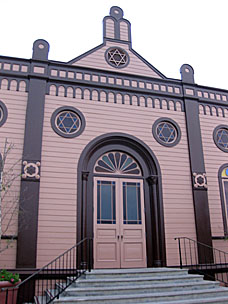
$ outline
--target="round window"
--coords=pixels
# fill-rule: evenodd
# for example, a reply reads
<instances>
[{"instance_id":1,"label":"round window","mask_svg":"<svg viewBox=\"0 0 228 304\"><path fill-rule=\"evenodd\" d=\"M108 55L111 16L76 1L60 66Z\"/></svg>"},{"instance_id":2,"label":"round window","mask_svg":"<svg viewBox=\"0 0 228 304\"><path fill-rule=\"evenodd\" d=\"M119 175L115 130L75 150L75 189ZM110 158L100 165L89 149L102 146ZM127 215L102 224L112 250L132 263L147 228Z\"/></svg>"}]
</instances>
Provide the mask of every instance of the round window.
<instances>
[{"instance_id":1,"label":"round window","mask_svg":"<svg viewBox=\"0 0 228 304\"><path fill-rule=\"evenodd\" d=\"M56 110L52 115L51 120L51 124L53 129L57 134L61 136L70 138L78 136L82 133L85 127L85 120L83 114L78 110L72 107L61 107Z\"/></svg>"},{"instance_id":2,"label":"round window","mask_svg":"<svg viewBox=\"0 0 228 304\"><path fill-rule=\"evenodd\" d=\"M3 111L1 107L0 108L0 122L2 120L3 116Z\"/></svg>"},{"instance_id":3,"label":"round window","mask_svg":"<svg viewBox=\"0 0 228 304\"><path fill-rule=\"evenodd\" d=\"M109 48L106 52L105 54L106 60L111 66L118 68L122 68L127 66L129 62L129 57L128 55L123 49L119 48Z\"/></svg>"},{"instance_id":4,"label":"round window","mask_svg":"<svg viewBox=\"0 0 228 304\"><path fill-rule=\"evenodd\" d=\"M221 126L216 127L213 133L214 141L217 147L221 150L225 152L228 152L228 126L224 125L219 125Z\"/></svg>"},{"instance_id":5,"label":"round window","mask_svg":"<svg viewBox=\"0 0 228 304\"><path fill-rule=\"evenodd\" d=\"M157 120L156 120L153 126L152 130L154 138L161 144L165 146L170 147L174 146L180 141L181 133L179 126L172 120L168 118L161 118Z\"/></svg>"},{"instance_id":6,"label":"round window","mask_svg":"<svg viewBox=\"0 0 228 304\"><path fill-rule=\"evenodd\" d=\"M8 113L7 109L5 105L1 100L0 102L0 127L5 123L7 119Z\"/></svg>"},{"instance_id":7,"label":"round window","mask_svg":"<svg viewBox=\"0 0 228 304\"><path fill-rule=\"evenodd\" d=\"M66 134L73 134L77 132L80 128L81 122L79 117L75 112L68 110L64 111L62 111L56 116L55 123L56 126L59 130L60 131Z\"/></svg>"}]
</instances>

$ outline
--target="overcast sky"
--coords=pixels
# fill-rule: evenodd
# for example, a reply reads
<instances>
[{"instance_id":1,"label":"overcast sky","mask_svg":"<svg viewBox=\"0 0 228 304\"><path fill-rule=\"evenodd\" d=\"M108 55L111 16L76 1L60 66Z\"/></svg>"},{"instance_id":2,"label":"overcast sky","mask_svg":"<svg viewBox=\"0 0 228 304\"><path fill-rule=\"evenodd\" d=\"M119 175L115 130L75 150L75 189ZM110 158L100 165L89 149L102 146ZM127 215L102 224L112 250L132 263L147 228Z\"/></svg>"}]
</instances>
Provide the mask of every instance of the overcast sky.
<instances>
[{"instance_id":1,"label":"overcast sky","mask_svg":"<svg viewBox=\"0 0 228 304\"><path fill-rule=\"evenodd\" d=\"M49 59L66 62L102 43L102 21L104 16L109 15L110 7L114 5L120 6L124 12L124 17L130 21L132 26L132 45L135 50L167 77L180 79L180 68L182 64L187 63L193 66L195 73L195 80L197 84L228 89L228 0L115 0L35 0L0 0L0 55L27 58L31 58L33 41L40 38L47 40L50 45Z\"/></svg>"}]
</instances>

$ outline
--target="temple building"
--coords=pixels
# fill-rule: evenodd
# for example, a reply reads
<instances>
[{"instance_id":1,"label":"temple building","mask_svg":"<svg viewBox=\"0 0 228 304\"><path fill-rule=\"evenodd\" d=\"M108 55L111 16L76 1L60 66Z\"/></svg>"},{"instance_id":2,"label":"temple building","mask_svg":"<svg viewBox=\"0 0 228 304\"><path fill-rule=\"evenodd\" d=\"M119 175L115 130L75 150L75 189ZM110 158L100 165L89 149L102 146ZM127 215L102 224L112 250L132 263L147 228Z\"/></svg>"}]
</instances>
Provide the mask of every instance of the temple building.
<instances>
[{"instance_id":1,"label":"temple building","mask_svg":"<svg viewBox=\"0 0 228 304\"><path fill-rule=\"evenodd\" d=\"M182 65L179 80L166 77L132 48L131 23L123 17L123 10L115 5L103 20L103 43L68 62L54 61L48 58L49 43L42 39L34 41L32 59L26 59L0 56L0 149L3 154L5 139L14 145L9 158L9 167L16 161L14 172L17 176L14 186L14 193L19 199L20 211L15 215L16 221L3 233L1 242L4 246L11 239L10 247L0 254L0 266L4 268L38 269L84 238L93 238L92 268L128 268L174 266L179 265L179 257L177 237L186 237L228 252L228 231L228 91L195 84L193 68L187 64ZM8 216L2 220L3 228L7 226ZM6 196L2 203L6 207L10 199Z\"/></svg>"}]
</instances>

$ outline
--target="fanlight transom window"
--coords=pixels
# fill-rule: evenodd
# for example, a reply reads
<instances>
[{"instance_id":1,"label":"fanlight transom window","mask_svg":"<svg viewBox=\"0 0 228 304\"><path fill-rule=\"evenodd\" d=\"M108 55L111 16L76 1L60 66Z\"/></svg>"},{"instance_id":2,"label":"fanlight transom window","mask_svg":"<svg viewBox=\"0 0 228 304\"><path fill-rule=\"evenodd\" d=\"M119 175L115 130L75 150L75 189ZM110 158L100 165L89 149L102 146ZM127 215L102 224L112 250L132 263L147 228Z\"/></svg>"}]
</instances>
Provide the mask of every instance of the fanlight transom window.
<instances>
[{"instance_id":1,"label":"fanlight transom window","mask_svg":"<svg viewBox=\"0 0 228 304\"><path fill-rule=\"evenodd\" d=\"M141 175L141 171L139 166L132 156L128 155L128 154L116 151L112 152L106 153L100 157L97 161L95 165L94 172L97 173L113 174L124 175Z\"/></svg>"}]
</instances>

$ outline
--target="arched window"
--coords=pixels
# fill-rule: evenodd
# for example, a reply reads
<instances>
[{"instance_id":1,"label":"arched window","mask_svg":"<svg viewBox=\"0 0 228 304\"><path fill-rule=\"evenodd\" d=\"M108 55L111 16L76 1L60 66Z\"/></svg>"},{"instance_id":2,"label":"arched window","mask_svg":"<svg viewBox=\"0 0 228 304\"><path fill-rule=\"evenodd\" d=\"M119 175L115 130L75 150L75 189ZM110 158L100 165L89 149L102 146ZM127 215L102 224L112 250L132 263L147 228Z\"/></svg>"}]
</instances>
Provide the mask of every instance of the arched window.
<instances>
[{"instance_id":1,"label":"arched window","mask_svg":"<svg viewBox=\"0 0 228 304\"><path fill-rule=\"evenodd\" d=\"M128 155L128 154L117 151L114 151L106 153L99 158L95 164L94 173L114 174L123 175L135 175L140 176L141 174L141 170L139 166L132 156Z\"/></svg>"},{"instance_id":2,"label":"arched window","mask_svg":"<svg viewBox=\"0 0 228 304\"><path fill-rule=\"evenodd\" d=\"M228 218L228 164L224 164L219 170L218 176L219 180L220 194L221 198L222 210L224 226L224 229L225 235L228 235L228 224L227 226Z\"/></svg>"}]
</instances>

